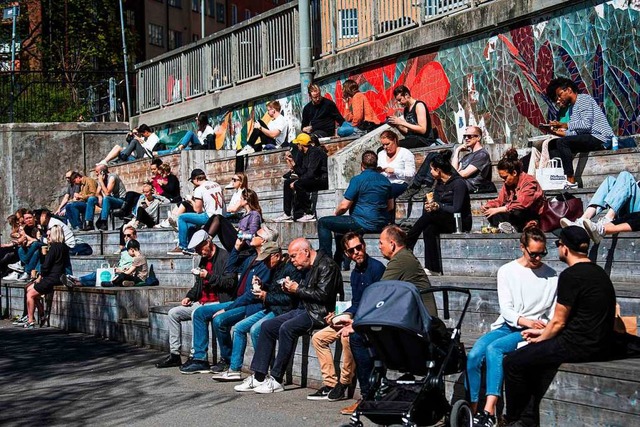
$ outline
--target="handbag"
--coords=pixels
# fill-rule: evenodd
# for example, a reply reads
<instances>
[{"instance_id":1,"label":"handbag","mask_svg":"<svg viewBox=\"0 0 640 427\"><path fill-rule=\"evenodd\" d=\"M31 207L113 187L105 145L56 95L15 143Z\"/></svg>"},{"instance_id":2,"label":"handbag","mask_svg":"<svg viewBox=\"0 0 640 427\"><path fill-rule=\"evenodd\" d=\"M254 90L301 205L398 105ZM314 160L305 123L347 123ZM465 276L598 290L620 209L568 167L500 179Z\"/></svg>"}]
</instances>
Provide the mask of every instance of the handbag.
<instances>
[{"instance_id":1,"label":"handbag","mask_svg":"<svg viewBox=\"0 0 640 427\"><path fill-rule=\"evenodd\" d=\"M583 207L582 200L573 196L567 192L550 199L545 199L542 212L540 216L540 228L545 232L550 232L556 229L560 228L560 219L564 217L572 221L574 221L583 214Z\"/></svg>"},{"instance_id":2,"label":"handbag","mask_svg":"<svg viewBox=\"0 0 640 427\"><path fill-rule=\"evenodd\" d=\"M110 268L108 263L104 263L96 270L96 274L95 287L101 287L103 282L111 282L115 277L115 269L111 267Z\"/></svg>"},{"instance_id":3,"label":"handbag","mask_svg":"<svg viewBox=\"0 0 640 427\"><path fill-rule=\"evenodd\" d=\"M544 191L553 190L563 190L566 182L566 176L563 168L561 159L557 158L552 158L544 167L536 169L536 179Z\"/></svg>"}]
</instances>

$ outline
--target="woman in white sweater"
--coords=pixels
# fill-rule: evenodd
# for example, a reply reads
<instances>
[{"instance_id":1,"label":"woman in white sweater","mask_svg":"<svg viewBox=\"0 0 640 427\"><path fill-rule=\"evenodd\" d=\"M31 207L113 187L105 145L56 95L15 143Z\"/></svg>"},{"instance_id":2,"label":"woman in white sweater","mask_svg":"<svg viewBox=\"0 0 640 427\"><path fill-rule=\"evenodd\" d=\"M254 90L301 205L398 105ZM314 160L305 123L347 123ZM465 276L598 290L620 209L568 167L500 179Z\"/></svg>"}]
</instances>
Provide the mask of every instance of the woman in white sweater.
<instances>
[{"instance_id":1,"label":"woman in white sweater","mask_svg":"<svg viewBox=\"0 0 640 427\"><path fill-rule=\"evenodd\" d=\"M483 411L477 412L474 418L474 427L493 427L497 425L495 414L497 402L502 390L503 373L502 362L504 354L515 350L523 340L521 333L522 329L533 328L542 329L553 316L553 309L556 297L557 277L556 271L542 262L542 258L547 255L545 235L538 227L532 226L525 228L520 239L522 256L502 266L498 272L497 281L500 315L491 326L491 331L478 340L469 353L467 363L468 387L473 410L476 412L479 399L482 363L486 363L486 403Z\"/></svg>"},{"instance_id":2,"label":"woman in white sweater","mask_svg":"<svg viewBox=\"0 0 640 427\"><path fill-rule=\"evenodd\" d=\"M398 146L398 135L389 129L381 133L380 138L383 150L378 153L378 167L383 175L387 177L392 185L392 194L394 199L405 191L416 172L415 159L413 154L410 150Z\"/></svg>"}]
</instances>

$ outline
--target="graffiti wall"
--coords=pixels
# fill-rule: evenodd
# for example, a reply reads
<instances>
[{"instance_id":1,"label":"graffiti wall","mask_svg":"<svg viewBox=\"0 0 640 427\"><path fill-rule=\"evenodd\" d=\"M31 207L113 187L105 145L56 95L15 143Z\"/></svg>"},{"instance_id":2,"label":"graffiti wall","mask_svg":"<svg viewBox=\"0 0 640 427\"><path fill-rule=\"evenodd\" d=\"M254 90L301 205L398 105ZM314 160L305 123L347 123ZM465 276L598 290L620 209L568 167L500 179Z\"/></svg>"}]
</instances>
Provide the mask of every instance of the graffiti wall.
<instances>
[{"instance_id":1,"label":"graffiti wall","mask_svg":"<svg viewBox=\"0 0 640 427\"><path fill-rule=\"evenodd\" d=\"M434 52L405 53L384 63L379 63L357 71L338 75L329 80L319 82L326 97L332 98L343 111L341 82L349 78L356 80L382 120L396 108L392 93L399 84L409 87L414 97L425 101L442 138L451 142L459 138L461 128L469 124L478 124L486 130L487 142L504 143L525 146L527 137L539 134L537 127L555 107L545 94L545 88L552 78L562 76L570 77L583 92L593 96L606 114L615 132L622 136L640 133L640 47L638 32L640 28L640 0L615 0L599 4L586 3L529 21L516 27L498 29L494 32L444 45ZM238 148L243 145L255 119L261 118L266 113L265 98L231 110L211 112L211 119L217 130L217 143L220 148ZM299 118L303 105L300 93L287 93L278 96L285 116L294 130L289 133L290 140L300 128ZM194 123L182 123L163 129L165 133L190 127Z\"/></svg>"}]
</instances>

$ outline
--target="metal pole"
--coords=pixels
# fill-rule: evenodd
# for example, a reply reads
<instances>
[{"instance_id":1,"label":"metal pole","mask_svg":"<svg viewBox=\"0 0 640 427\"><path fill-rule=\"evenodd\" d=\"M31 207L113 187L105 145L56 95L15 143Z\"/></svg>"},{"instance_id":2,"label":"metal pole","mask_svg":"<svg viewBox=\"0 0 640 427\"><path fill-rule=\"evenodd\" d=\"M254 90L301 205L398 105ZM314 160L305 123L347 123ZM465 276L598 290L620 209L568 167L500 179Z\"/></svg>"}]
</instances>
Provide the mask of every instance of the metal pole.
<instances>
[{"instance_id":1,"label":"metal pole","mask_svg":"<svg viewBox=\"0 0 640 427\"><path fill-rule=\"evenodd\" d=\"M18 8L15 6L12 7L12 32L11 55L11 79L10 102L10 110L9 114L11 123L15 122L14 121L14 107L15 85L15 50L16 28L16 17Z\"/></svg>"},{"instance_id":2,"label":"metal pole","mask_svg":"<svg viewBox=\"0 0 640 427\"><path fill-rule=\"evenodd\" d=\"M127 101L127 111L126 115L124 119L129 120L131 115L131 108L130 91L128 75L128 58L126 42L124 20L123 4L122 0L119 0L120 14L121 27L121 31L123 50L124 65L125 77L126 97Z\"/></svg>"},{"instance_id":3,"label":"metal pole","mask_svg":"<svg viewBox=\"0 0 640 427\"><path fill-rule=\"evenodd\" d=\"M301 94L304 105L308 100L308 95L307 90L308 86L313 80L313 76L314 70L312 64L311 30L310 13L310 0L299 0L299 24L300 46L300 76Z\"/></svg>"},{"instance_id":4,"label":"metal pole","mask_svg":"<svg viewBox=\"0 0 640 427\"><path fill-rule=\"evenodd\" d=\"M201 0L201 38L202 40L205 36L205 0Z\"/></svg>"}]
</instances>

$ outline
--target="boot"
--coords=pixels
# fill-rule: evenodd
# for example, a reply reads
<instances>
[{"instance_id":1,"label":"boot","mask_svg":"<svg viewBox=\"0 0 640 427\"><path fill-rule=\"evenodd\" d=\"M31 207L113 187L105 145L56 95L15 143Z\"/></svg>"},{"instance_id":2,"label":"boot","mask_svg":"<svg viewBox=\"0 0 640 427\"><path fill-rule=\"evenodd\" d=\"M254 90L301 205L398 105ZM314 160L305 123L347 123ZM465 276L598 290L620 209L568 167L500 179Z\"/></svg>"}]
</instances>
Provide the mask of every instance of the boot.
<instances>
[{"instance_id":1,"label":"boot","mask_svg":"<svg viewBox=\"0 0 640 427\"><path fill-rule=\"evenodd\" d=\"M104 220L100 219L96 221L96 228L99 230L105 231L108 230L108 224L106 220Z\"/></svg>"},{"instance_id":2,"label":"boot","mask_svg":"<svg viewBox=\"0 0 640 427\"><path fill-rule=\"evenodd\" d=\"M92 231L95 229L94 226L93 221L85 221L85 224L83 228L81 229L84 231Z\"/></svg>"}]
</instances>

